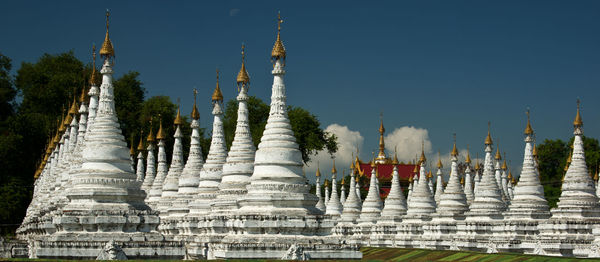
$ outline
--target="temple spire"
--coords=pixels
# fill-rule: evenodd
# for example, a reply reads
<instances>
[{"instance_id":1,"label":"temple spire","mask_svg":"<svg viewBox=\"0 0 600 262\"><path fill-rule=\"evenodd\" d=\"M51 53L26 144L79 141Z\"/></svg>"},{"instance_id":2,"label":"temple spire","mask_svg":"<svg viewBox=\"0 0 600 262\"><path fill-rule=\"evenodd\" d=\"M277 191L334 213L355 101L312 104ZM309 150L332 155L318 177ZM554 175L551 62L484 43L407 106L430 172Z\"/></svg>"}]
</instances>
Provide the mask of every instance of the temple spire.
<instances>
[{"instance_id":1,"label":"temple spire","mask_svg":"<svg viewBox=\"0 0 600 262\"><path fill-rule=\"evenodd\" d=\"M250 80L246 70L244 58L245 54L244 45L242 45L242 65L236 80L239 93L237 97L238 104L236 128L232 144L228 153L225 164L223 166L222 177L216 199L212 206L213 210L217 210L227 212L232 212L239 208L238 201L242 195L247 192L246 187L250 181L250 178L254 170L254 161L256 149L252 140L249 121L248 98L249 100L248 92Z\"/></svg>"},{"instance_id":2,"label":"temple spire","mask_svg":"<svg viewBox=\"0 0 600 262\"><path fill-rule=\"evenodd\" d=\"M255 156L254 169L250 182L247 186L248 192L240 201L240 214L282 214L303 216L323 213L315 207L319 199L313 194L309 193L310 187L306 183L306 178L302 172L303 165L301 152L294 136L288 116L286 98L286 87L284 82L286 53L280 38L281 19L278 15L278 30L276 42L271 54L273 65L272 75L273 79L270 110L265 128Z\"/></svg>"},{"instance_id":3,"label":"temple spire","mask_svg":"<svg viewBox=\"0 0 600 262\"><path fill-rule=\"evenodd\" d=\"M320 169L317 163L317 170L315 175L316 177L316 195L318 198L319 199L315 206L316 206L316 208L324 212L326 211L326 207L324 201L321 191L321 182L320 184L321 174Z\"/></svg>"},{"instance_id":4,"label":"temple spire","mask_svg":"<svg viewBox=\"0 0 600 262\"><path fill-rule=\"evenodd\" d=\"M109 10L106 10L106 30L105 39L100 50L100 55L106 59L108 59L115 56L114 48L109 36L109 17L110 15Z\"/></svg>"},{"instance_id":5,"label":"temple spire","mask_svg":"<svg viewBox=\"0 0 600 262\"><path fill-rule=\"evenodd\" d=\"M216 193L219 188L223 173L223 165L225 164L227 156L227 149L225 143L223 127L223 97L219 85L219 72L217 69L216 74L216 86L212 96L213 116L213 126L212 137L208 156L200 172L200 179L198 189L198 195L194 196L195 200L190 203L190 214L199 215L203 215L209 213L211 209L210 204L216 197Z\"/></svg>"},{"instance_id":6,"label":"temple spire","mask_svg":"<svg viewBox=\"0 0 600 262\"><path fill-rule=\"evenodd\" d=\"M454 135L454 142L453 149L451 155L451 167L450 176L448 180L448 183L443 193L440 197L439 203L437 209L437 214L442 215L442 216L447 215L452 216L461 215L468 210L468 206L466 196L463 189L459 176L458 169L458 152L456 148L456 135Z\"/></svg>"},{"instance_id":7,"label":"temple spire","mask_svg":"<svg viewBox=\"0 0 600 262\"><path fill-rule=\"evenodd\" d=\"M172 205L175 200L176 199L179 185L179 178L182 172L184 166L183 149L182 140L183 136L181 132L181 125L183 125L183 119L182 119L179 105L174 122L175 128L174 141L171 162L167 175L165 178L162 188L160 203L158 205L158 209L163 217L169 214L165 214ZM178 104L180 103L178 98Z\"/></svg>"},{"instance_id":8,"label":"temple spire","mask_svg":"<svg viewBox=\"0 0 600 262\"><path fill-rule=\"evenodd\" d=\"M381 113L380 116L379 136L379 151L377 156L375 160L375 162L379 164L383 164L386 163L387 157L385 153L385 146L384 137L385 129L383 123L383 113Z\"/></svg>"},{"instance_id":9,"label":"temple spire","mask_svg":"<svg viewBox=\"0 0 600 262\"><path fill-rule=\"evenodd\" d=\"M329 199L329 202L326 203L326 215L340 216L342 212L342 206L339 195L338 196L337 185L337 172L335 164L335 157L333 160L331 183L331 195Z\"/></svg>"},{"instance_id":10,"label":"temple spire","mask_svg":"<svg viewBox=\"0 0 600 262\"><path fill-rule=\"evenodd\" d=\"M552 217L567 217L571 218L590 217L600 217L600 204L595 192L594 182L588 173L588 168L586 164L583 137L583 123L580 112L580 101L577 99L577 111L574 123L574 137L570 159L561 189L561 194L556 208L552 210Z\"/></svg>"},{"instance_id":11,"label":"temple spire","mask_svg":"<svg viewBox=\"0 0 600 262\"><path fill-rule=\"evenodd\" d=\"M190 148L187 160L179 178L178 185L178 189L176 198L173 202L172 207L168 209L169 216L172 217L186 215L189 211L189 202L197 195L201 169L204 163L202 153L202 149L200 145L199 124L199 115L196 103L197 90L193 89L194 103L192 111L190 115L192 120L191 125L192 130L190 142Z\"/></svg>"},{"instance_id":12,"label":"temple spire","mask_svg":"<svg viewBox=\"0 0 600 262\"><path fill-rule=\"evenodd\" d=\"M533 154L533 140L534 135L533 128L531 127L529 110L527 110L527 124L524 132L525 138L525 145L522 169L519 181L514 189L512 200L505 215L511 219L522 218L545 219L550 217L549 208L548 204L544 196L544 189L539 180L539 172L535 164L535 160ZM509 171L509 175L508 179L514 179Z\"/></svg>"}]
</instances>

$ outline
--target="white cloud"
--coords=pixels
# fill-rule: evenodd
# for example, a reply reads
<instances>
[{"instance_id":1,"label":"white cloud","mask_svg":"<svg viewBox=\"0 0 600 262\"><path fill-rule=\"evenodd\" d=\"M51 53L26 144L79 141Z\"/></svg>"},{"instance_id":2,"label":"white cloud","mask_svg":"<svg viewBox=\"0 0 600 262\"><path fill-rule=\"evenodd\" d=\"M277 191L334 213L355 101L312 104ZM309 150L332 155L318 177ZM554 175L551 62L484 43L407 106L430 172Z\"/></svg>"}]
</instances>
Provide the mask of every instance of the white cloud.
<instances>
[{"instance_id":1,"label":"white cloud","mask_svg":"<svg viewBox=\"0 0 600 262\"><path fill-rule=\"evenodd\" d=\"M229 14L230 17L233 17L238 15L240 11L240 9L236 8L232 8L234 9L230 9Z\"/></svg>"},{"instance_id":2,"label":"white cloud","mask_svg":"<svg viewBox=\"0 0 600 262\"><path fill-rule=\"evenodd\" d=\"M337 136L338 150L335 154L336 163L336 167L338 171L338 179L340 179L342 170L349 168L352 157L352 153L356 152L356 148L362 148L364 137L357 131L351 131L348 127L337 124L331 124L324 130ZM324 150L311 157L311 161L307 165L305 169L306 175L311 181L315 181L315 174L317 167L317 163L319 166L321 171L322 177L330 178L331 174L332 162L331 155L325 150Z\"/></svg>"},{"instance_id":3,"label":"white cloud","mask_svg":"<svg viewBox=\"0 0 600 262\"><path fill-rule=\"evenodd\" d=\"M392 155L396 146L399 161L408 162L414 160L416 156L420 156L421 148L423 142L425 154L427 155L431 154L432 144L429 138L428 130L411 126L405 126L395 129L384 137L387 151Z\"/></svg>"}]
</instances>

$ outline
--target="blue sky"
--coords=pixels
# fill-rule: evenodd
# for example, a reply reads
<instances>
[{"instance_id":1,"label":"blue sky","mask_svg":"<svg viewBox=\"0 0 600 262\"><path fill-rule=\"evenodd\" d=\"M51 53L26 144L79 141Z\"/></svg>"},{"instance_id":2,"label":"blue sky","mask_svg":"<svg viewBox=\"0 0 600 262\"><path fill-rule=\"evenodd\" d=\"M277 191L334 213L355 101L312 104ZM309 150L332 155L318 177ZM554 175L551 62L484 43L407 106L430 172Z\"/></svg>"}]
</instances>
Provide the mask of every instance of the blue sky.
<instances>
[{"instance_id":1,"label":"blue sky","mask_svg":"<svg viewBox=\"0 0 600 262\"><path fill-rule=\"evenodd\" d=\"M221 70L221 85L226 100L236 96L235 77L240 65L240 46L243 41L247 47L247 66L251 79L250 93L269 102L271 82L269 55L276 33L276 15L279 10L284 18L282 37L288 52L286 83L289 104L306 108L319 117L324 128L336 123L358 133L364 138L360 157L366 160L377 147L379 115L383 111L387 132L407 125L426 130L431 145L430 156L439 150L445 155L451 149L453 133L457 133L458 147L463 148L470 143L472 156L482 151L488 121L492 121L492 137L500 139L500 144L515 168L521 165L526 107L531 108L532 122L538 141L548 138L568 139L571 135L576 99L581 97L586 136L598 137L600 128L600 105L598 101L600 77L600 1L380 1L180 1L11 1L3 3L1 52L11 58L16 71L22 61L32 62L44 53L58 53L72 49L81 60L89 62L91 43L101 44L104 36L104 10L111 9L111 36L116 52L116 76L131 70L139 71L148 96L163 95L182 99L182 110L191 111L193 87L200 89L201 126L211 127L210 96L215 83L215 68ZM399 150L415 151L414 146L398 145Z\"/></svg>"}]
</instances>

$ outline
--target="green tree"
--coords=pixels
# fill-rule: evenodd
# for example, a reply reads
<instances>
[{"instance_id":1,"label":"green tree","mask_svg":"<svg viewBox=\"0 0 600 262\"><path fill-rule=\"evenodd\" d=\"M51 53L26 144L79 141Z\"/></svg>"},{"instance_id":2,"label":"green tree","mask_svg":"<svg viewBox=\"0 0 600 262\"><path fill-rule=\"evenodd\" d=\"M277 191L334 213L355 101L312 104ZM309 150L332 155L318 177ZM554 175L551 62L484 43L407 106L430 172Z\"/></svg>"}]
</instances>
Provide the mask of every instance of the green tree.
<instances>
[{"instance_id":1,"label":"green tree","mask_svg":"<svg viewBox=\"0 0 600 262\"><path fill-rule=\"evenodd\" d=\"M14 87L12 78L9 74L12 68L11 59L7 57L0 53L0 123L4 122L8 117L14 115L14 99L17 93ZM0 131L3 131L5 126L3 123L0 127Z\"/></svg>"},{"instance_id":2,"label":"green tree","mask_svg":"<svg viewBox=\"0 0 600 262\"><path fill-rule=\"evenodd\" d=\"M320 127L320 123L316 116L304 109L299 107L288 106L288 114L294 135L297 141L305 163L310 161L310 156L321 150L326 149L331 154L337 151L336 135L327 133ZM249 119L250 130L252 134L254 145L258 146L269 115L269 106L261 100L251 95L248 101ZM233 140L236 125L238 104L234 99L228 101L224 115L224 129L227 145L230 146Z\"/></svg>"},{"instance_id":3,"label":"green tree","mask_svg":"<svg viewBox=\"0 0 600 262\"><path fill-rule=\"evenodd\" d=\"M146 90L143 86L142 82L138 79L139 73L134 71L130 71L114 81L114 92L115 106L120 125L124 136L129 141L132 135L137 138L142 126L139 120L141 112L140 109L143 103ZM137 146L136 142L133 147Z\"/></svg>"}]
</instances>

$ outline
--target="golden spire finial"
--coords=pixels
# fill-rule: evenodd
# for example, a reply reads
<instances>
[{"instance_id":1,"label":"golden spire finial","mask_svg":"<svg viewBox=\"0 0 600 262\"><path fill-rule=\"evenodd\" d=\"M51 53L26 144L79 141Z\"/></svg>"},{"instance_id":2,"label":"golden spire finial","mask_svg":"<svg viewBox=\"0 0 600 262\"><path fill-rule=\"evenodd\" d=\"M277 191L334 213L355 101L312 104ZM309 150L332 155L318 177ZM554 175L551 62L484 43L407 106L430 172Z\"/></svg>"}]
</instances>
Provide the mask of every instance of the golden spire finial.
<instances>
[{"instance_id":1,"label":"golden spire finial","mask_svg":"<svg viewBox=\"0 0 600 262\"><path fill-rule=\"evenodd\" d=\"M174 125L183 125L183 120L181 116L180 109L180 100L178 97L177 101L178 99L178 108L177 112L176 117L174 120Z\"/></svg>"},{"instance_id":2,"label":"golden spire finial","mask_svg":"<svg viewBox=\"0 0 600 262\"><path fill-rule=\"evenodd\" d=\"M219 84L219 71L217 68L216 73L216 87L212 95L212 101L215 102L223 102L223 97Z\"/></svg>"},{"instance_id":3,"label":"golden spire finial","mask_svg":"<svg viewBox=\"0 0 600 262\"><path fill-rule=\"evenodd\" d=\"M316 174L316 177L320 177L321 175L320 169L318 164Z\"/></svg>"},{"instance_id":4,"label":"golden spire finial","mask_svg":"<svg viewBox=\"0 0 600 262\"><path fill-rule=\"evenodd\" d=\"M153 135L152 120L153 122L152 117L151 117L149 121L149 133L147 137L147 142L154 142L155 140L154 133Z\"/></svg>"},{"instance_id":5,"label":"golden spire finial","mask_svg":"<svg viewBox=\"0 0 600 262\"><path fill-rule=\"evenodd\" d=\"M70 108L67 114L74 115L78 114L78 107L77 102L76 95L73 95L73 100Z\"/></svg>"},{"instance_id":6,"label":"golden spire finial","mask_svg":"<svg viewBox=\"0 0 600 262\"><path fill-rule=\"evenodd\" d=\"M333 160L333 165L331 173L332 171L332 174L337 174L337 172L335 164L335 157Z\"/></svg>"},{"instance_id":7,"label":"golden spire finial","mask_svg":"<svg viewBox=\"0 0 600 262\"><path fill-rule=\"evenodd\" d=\"M106 32L105 39L100 50L100 55L106 59L111 58L109 57L114 57L115 55L114 49L111 41L109 37L109 18L110 14L108 8L106 11Z\"/></svg>"},{"instance_id":8,"label":"golden spire finial","mask_svg":"<svg viewBox=\"0 0 600 262\"><path fill-rule=\"evenodd\" d=\"M79 96L79 101L80 103L84 103L86 101L87 95L85 91L86 88L84 86L81 91L80 98Z\"/></svg>"},{"instance_id":9,"label":"golden spire finial","mask_svg":"<svg viewBox=\"0 0 600 262\"><path fill-rule=\"evenodd\" d=\"M324 182L324 186L327 187L329 186L328 180L325 180Z\"/></svg>"},{"instance_id":10,"label":"golden spire finial","mask_svg":"<svg viewBox=\"0 0 600 262\"><path fill-rule=\"evenodd\" d=\"M144 135L143 130L140 130L140 138L139 143L137 149L138 151L142 151L144 150L143 141L143 137Z\"/></svg>"},{"instance_id":11,"label":"golden spire finial","mask_svg":"<svg viewBox=\"0 0 600 262\"><path fill-rule=\"evenodd\" d=\"M464 176L461 176L460 184L464 186L465 182Z\"/></svg>"},{"instance_id":12,"label":"golden spire finial","mask_svg":"<svg viewBox=\"0 0 600 262\"><path fill-rule=\"evenodd\" d=\"M354 162L354 152L352 152L351 162L350 169L353 170L355 169Z\"/></svg>"},{"instance_id":13,"label":"golden spire finial","mask_svg":"<svg viewBox=\"0 0 600 262\"><path fill-rule=\"evenodd\" d=\"M490 132L490 128L491 122L488 122L488 133L486 138L485 139L485 145L492 145L493 143Z\"/></svg>"},{"instance_id":14,"label":"golden spire finial","mask_svg":"<svg viewBox=\"0 0 600 262\"><path fill-rule=\"evenodd\" d=\"M476 153L476 160L475 169L476 171L480 170L481 166L480 168L478 153Z\"/></svg>"},{"instance_id":15,"label":"golden spire finial","mask_svg":"<svg viewBox=\"0 0 600 262\"><path fill-rule=\"evenodd\" d=\"M94 43L93 46L92 51L93 64L91 76L89 81L90 85L96 85L97 82L96 77L96 47Z\"/></svg>"},{"instance_id":16,"label":"golden spire finial","mask_svg":"<svg viewBox=\"0 0 600 262\"><path fill-rule=\"evenodd\" d=\"M504 159L503 164L501 168L503 170L507 170L507 163L506 158L506 154L504 151Z\"/></svg>"},{"instance_id":17,"label":"golden spire finial","mask_svg":"<svg viewBox=\"0 0 600 262\"><path fill-rule=\"evenodd\" d=\"M135 155L135 151L134 142L135 136L132 132L130 143L130 156L134 156Z\"/></svg>"},{"instance_id":18,"label":"golden spire finial","mask_svg":"<svg viewBox=\"0 0 600 262\"><path fill-rule=\"evenodd\" d=\"M159 113L159 129L157 133L156 138L159 140L164 140L166 137L163 130L162 123L162 117Z\"/></svg>"},{"instance_id":19,"label":"golden spire finial","mask_svg":"<svg viewBox=\"0 0 600 262\"><path fill-rule=\"evenodd\" d=\"M372 152L372 156L371 167L374 168L376 167L375 158L375 154L376 153Z\"/></svg>"},{"instance_id":20,"label":"golden spire finial","mask_svg":"<svg viewBox=\"0 0 600 262\"><path fill-rule=\"evenodd\" d=\"M465 161L465 163L469 165L471 164L471 160L469 150L469 146L467 143L467 155Z\"/></svg>"},{"instance_id":21,"label":"golden spire finial","mask_svg":"<svg viewBox=\"0 0 600 262\"><path fill-rule=\"evenodd\" d=\"M248 73L245 66L245 46L246 45L242 44L242 52L241 50L242 58L242 63L241 68L237 76L238 92L239 90L240 85L248 85L250 80Z\"/></svg>"},{"instance_id":22,"label":"golden spire finial","mask_svg":"<svg viewBox=\"0 0 600 262\"><path fill-rule=\"evenodd\" d=\"M397 156L397 149L395 145L394 150L394 158L392 162L393 165L398 165L399 163Z\"/></svg>"},{"instance_id":23,"label":"golden spire finial","mask_svg":"<svg viewBox=\"0 0 600 262\"><path fill-rule=\"evenodd\" d=\"M458 156L458 153L456 145L456 134L453 134L454 140L453 148L451 152L451 156L456 156L454 157Z\"/></svg>"},{"instance_id":24,"label":"golden spire finial","mask_svg":"<svg viewBox=\"0 0 600 262\"><path fill-rule=\"evenodd\" d=\"M427 174L427 178L432 178L433 176L432 177L432 173L430 170Z\"/></svg>"},{"instance_id":25,"label":"golden spire finial","mask_svg":"<svg viewBox=\"0 0 600 262\"><path fill-rule=\"evenodd\" d=\"M346 185L345 184L345 179L342 178L341 183L342 186ZM343 174L342 177L344 177L345 170L343 170Z\"/></svg>"},{"instance_id":26,"label":"golden spire finial","mask_svg":"<svg viewBox=\"0 0 600 262\"><path fill-rule=\"evenodd\" d=\"M418 173L418 165L414 165L413 173L415 174Z\"/></svg>"},{"instance_id":27,"label":"golden spire finial","mask_svg":"<svg viewBox=\"0 0 600 262\"><path fill-rule=\"evenodd\" d=\"M512 170L509 170L509 173L507 178L510 180L512 180L513 176L512 175Z\"/></svg>"},{"instance_id":28,"label":"golden spire finial","mask_svg":"<svg viewBox=\"0 0 600 262\"><path fill-rule=\"evenodd\" d=\"M383 125L383 113L380 113L380 121L379 132L380 136L379 141L379 151L377 156L377 160L385 161L385 160L387 157L385 153L385 146L384 137L385 129Z\"/></svg>"},{"instance_id":29,"label":"golden spire finial","mask_svg":"<svg viewBox=\"0 0 600 262\"><path fill-rule=\"evenodd\" d=\"M527 124L526 128L524 132L525 135L533 135L533 130L530 123L530 112L528 108L526 112L527 116Z\"/></svg>"},{"instance_id":30,"label":"golden spire finial","mask_svg":"<svg viewBox=\"0 0 600 262\"><path fill-rule=\"evenodd\" d=\"M422 150L421 155L419 160L419 164L424 164L426 160L426 158L424 152L424 140L422 140Z\"/></svg>"},{"instance_id":31,"label":"golden spire finial","mask_svg":"<svg viewBox=\"0 0 600 262\"><path fill-rule=\"evenodd\" d=\"M277 16L278 22L278 27L277 38L272 50L271 57L274 63L277 59L281 59L285 60L286 56L286 51L284 46L280 38L281 24L283 21L281 18L280 13L278 13L278 18Z\"/></svg>"},{"instance_id":32,"label":"golden spire finial","mask_svg":"<svg viewBox=\"0 0 600 262\"><path fill-rule=\"evenodd\" d=\"M502 157L499 150L499 146L498 145L497 150L495 155L495 159L497 160L501 160L502 158Z\"/></svg>"},{"instance_id":33,"label":"golden spire finial","mask_svg":"<svg viewBox=\"0 0 600 262\"><path fill-rule=\"evenodd\" d=\"M537 147L535 143L534 143L533 147L533 151L532 156L533 154L534 158L537 158Z\"/></svg>"},{"instance_id":34,"label":"golden spire finial","mask_svg":"<svg viewBox=\"0 0 600 262\"><path fill-rule=\"evenodd\" d=\"M581 100L577 99L577 113L575 119L573 123L574 127L582 127L583 125L582 119L580 113L580 101Z\"/></svg>"},{"instance_id":35,"label":"golden spire finial","mask_svg":"<svg viewBox=\"0 0 600 262\"><path fill-rule=\"evenodd\" d=\"M193 109L191 113L191 118L195 120L198 120L200 117L200 115L196 105L197 89L195 88L194 87L193 92L194 100Z\"/></svg>"}]
</instances>

